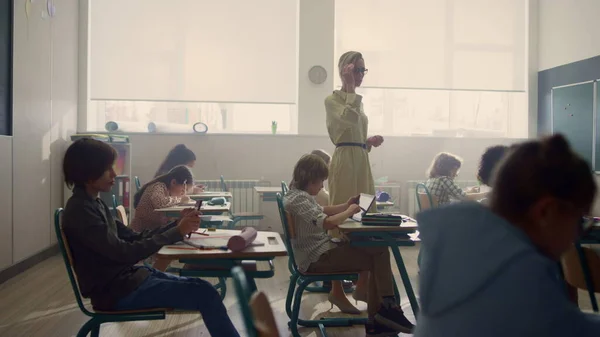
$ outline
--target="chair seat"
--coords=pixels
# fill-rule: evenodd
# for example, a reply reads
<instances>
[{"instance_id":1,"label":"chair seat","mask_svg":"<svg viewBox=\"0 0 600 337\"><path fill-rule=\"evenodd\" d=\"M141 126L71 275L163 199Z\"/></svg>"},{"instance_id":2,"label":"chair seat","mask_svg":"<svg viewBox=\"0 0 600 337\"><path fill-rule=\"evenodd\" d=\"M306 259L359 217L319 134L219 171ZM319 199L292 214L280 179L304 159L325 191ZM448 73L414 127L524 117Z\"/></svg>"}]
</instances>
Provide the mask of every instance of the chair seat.
<instances>
[{"instance_id":1,"label":"chair seat","mask_svg":"<svg viewBox=\"0 0 600 337\"><path fill-rule=\"evenodd\" d=\"M231 269L231 266L220 265L208 264L184 264L183 269L188 270L196 270L203 271L218 270L218 271ZM257 261L242 261L241 266L244 271L257 271Z\"/></svg>"},{"instance_id":2,"label":"chair seat","mask_svg":"<svg viewBox=\"0 0 600 337\"><path fill-rule=\"evenodd\" d=\"M236 212L234 216L234 217L238 218L245 217L263 217L265 216L259 213L247 212Z\"/></svg>"}]
</instances>

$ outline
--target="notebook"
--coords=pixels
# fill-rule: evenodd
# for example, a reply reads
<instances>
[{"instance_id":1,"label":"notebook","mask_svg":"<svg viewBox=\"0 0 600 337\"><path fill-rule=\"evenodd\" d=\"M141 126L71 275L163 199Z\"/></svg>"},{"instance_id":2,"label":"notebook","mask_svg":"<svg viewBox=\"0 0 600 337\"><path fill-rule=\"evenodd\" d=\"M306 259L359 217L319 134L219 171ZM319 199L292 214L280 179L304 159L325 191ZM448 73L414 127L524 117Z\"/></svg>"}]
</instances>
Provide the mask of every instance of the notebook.
<instances>
[{"instance_id":1,"label":"notebook","mask_svg":"<svg viewBox=\"0 0 600 337\"><path fill-rule=\"evenodd\" d=\"M354 221L361 222L362 218L373 205L375 203L376 197L372 195L361 193L359 197L359 202L358 204L361 210L361 212L357 213L351 217Z\"/></svg>"}]
</instances>

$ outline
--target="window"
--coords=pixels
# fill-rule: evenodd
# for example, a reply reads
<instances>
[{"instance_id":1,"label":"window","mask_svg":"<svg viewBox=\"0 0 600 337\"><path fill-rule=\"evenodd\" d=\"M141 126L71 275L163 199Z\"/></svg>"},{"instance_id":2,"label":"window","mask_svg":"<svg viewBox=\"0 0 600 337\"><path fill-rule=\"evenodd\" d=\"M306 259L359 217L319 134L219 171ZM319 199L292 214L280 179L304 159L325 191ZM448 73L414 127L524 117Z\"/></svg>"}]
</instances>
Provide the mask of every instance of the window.
<instances>
[{"instance_id":1,"label":"window","mask_svg":"<svg viewBox=\"0 0 600 337\"><path fill-rule=\"evenodd\" d=\"M528 99L526 89L526 2L519 0L418 0L345 0L335 2L335 65L343 52L350 50L362 51L368 72L359 91L364 94L363 103L370 120L369 127L371 132L393 135L429 135L495 137L527 137ZM335 87L341 87L341 81L336 76Z\"/></svg>"},{"instance_id":2,"label":"window","mask_svg":"<svg viewBox=\"0 0 600 337\"><path fill-rule=\"evenodd\" d=\"M114 121L132 131L147 131L149 123L155 123L157 132L191 132L192 125L197 122L206 123L212 132L250 132L271 133L271 121L277 121L277 132L295 132L297 85L297 30L298 0L256 0L250 1L228 0L181 0L169 2L162 0L89 0L89 47L88 52L89 78L88 131L103 131L107 122Z\"/></svg>"},{"instance_id":3,"label":"window","mask_svg":"<svg viewBox=\"0 0 600 337\"><path fill-rule=\"evenodd\" d=\"M13 84L12 77L12 51L13 29L13 1L9 0L0 0L0 135L12 135L12 88Z\"/></svg>"}]
</instances>

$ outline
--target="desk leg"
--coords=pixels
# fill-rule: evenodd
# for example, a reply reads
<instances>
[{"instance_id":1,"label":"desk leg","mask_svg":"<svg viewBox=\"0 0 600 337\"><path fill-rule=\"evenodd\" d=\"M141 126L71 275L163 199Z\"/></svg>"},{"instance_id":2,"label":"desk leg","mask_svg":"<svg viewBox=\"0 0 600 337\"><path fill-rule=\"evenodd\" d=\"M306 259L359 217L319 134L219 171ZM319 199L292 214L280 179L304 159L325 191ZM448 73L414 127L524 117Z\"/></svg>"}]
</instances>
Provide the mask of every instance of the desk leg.
<instances>
[{"instance_id":1,"label":"desk leg","mask_svg":"<svg viewBox=\"0 0 600 337\"><path fill-rule=\"evenodd\" d=\"M417 317L419 309L419 306L416 298L402 257L399 250L398 246L394 243L391 247L393 253L400 273L401 278L412 308L415 317Z\"/></svg>"},{"instance_id":2,"label":"desk leg","mask_svg":"<svg viewBox=\"0 0 600 337\"><path fill-rule=\"evenodd\" d=\"M166 271L172 260L168 259L165 259L157 258L153 265L153 268L160 271Z\"/></svg>"},{"instance_id":3,"label":"desk leg","mask_svg":"<svg viewBox=\"0 0 600 337\"><path fill-rule=\"evenodd\" d=\"M247 277L247 281L249 288L249 290L251 294L257 291L257 288L255 280L253 277Z\"/></svg>"}]
</instances>

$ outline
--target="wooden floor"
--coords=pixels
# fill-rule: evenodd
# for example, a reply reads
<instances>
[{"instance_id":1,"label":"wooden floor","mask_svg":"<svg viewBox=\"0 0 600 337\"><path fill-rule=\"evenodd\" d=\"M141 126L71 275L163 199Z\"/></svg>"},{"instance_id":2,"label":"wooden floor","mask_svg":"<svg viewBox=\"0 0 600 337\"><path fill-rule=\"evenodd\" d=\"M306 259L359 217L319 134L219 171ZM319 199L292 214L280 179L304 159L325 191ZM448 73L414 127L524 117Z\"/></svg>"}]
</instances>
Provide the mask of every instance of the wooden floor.
<instances>
[{"instance_id":1,"label":"wooden floor","mask_svg":"<svg viewBox=\"0 0 600 337\"><path fill-rule=\"evenodd\" d=\"M61 258L57 255L47 260L18 276L0 285L0 336L21 337L73 337L86 319L76 305ZM104 324L100 336L109 337L135 337L139 336L158 337L184 337L209 336L207 331L199 314L179 314L167 316L166 320L146 322ZM266 291L276 316L281 336L291 336L287 327L288 320L284 309L286 293L289 282L289 274L287 270L287 258L277 258L276 263L276 276L271 279L257 281L258 290ZM330 316L340 316L337 308L330 311L326 295L309 293L303 297L301 317ZM230 287L224 302L236 326L242 336L246 336L237 305L237 301L234 290ZM416 259L418 251L416 247L400 249L416 293L417 289L417 274ZM364 336L364 326L327 329L328 335L353 337ZM402 306L408 317L415 322L406 296L402 293ZM587 309L591 307L586 294L580 291L580 300L582 308ZM301 328L302 336L321 336L317 330ZM359 303L359 308L366 311L366 303ZM399 282L398 272L394 266L394 274Z\"/></svg>"}]
</instances>

